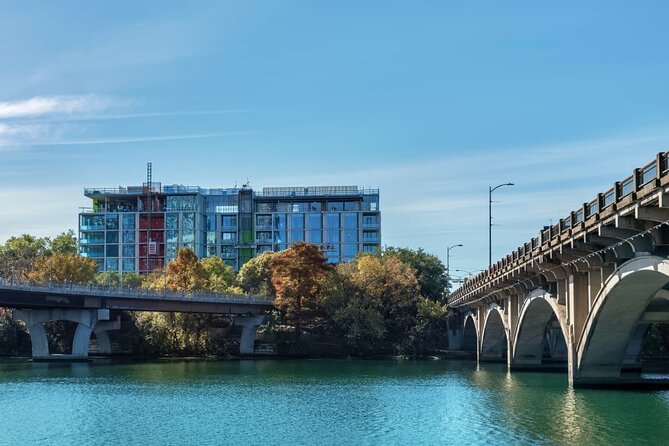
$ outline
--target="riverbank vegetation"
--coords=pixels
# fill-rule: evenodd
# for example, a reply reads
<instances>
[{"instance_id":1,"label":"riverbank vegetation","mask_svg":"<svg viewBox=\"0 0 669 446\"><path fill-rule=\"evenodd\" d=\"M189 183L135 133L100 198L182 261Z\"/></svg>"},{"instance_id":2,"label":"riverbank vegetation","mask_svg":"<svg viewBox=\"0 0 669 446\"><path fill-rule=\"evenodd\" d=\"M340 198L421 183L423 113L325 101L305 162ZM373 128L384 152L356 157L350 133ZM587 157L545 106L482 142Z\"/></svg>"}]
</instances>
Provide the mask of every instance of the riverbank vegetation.
<instances>
[{"instance_id":1,"label":"riverbank vegetation","mask_svg":"<svg viewBox=\"0 0 669 446\"><path fill-rule=\"evenodd\" d=\"M98 272L96 261L78 255L76 236L72 230L51 239L24 235L10 238L0 248L0 277L3 281L64 282L78 284L190 292L204 292L273 297L274 306L260 332L266 344L280 354L325 356L421 355L446 347L444 337L446 308L444 297L447 281L444 266L438 258L423 251L403 248L387 248L376 253L361 254L352 261L335 265L328 264L317 246L300 243L280 252L265 252L247 262L237 273L219 257L200 259L187 247L182 248L165 269L146 275L132 273ZM235 352L234 325L224 316L198 314L127 312L122 314L123 329L115 335L115 342L129 354L153 356L218 355ZM1 310L0 315L0 355L29 355L29 338L22 324L11 320L11 310ZM55 321L49 329L52 351L63 351L76 328L69 323Z\"/></svg>"}]
</instances>

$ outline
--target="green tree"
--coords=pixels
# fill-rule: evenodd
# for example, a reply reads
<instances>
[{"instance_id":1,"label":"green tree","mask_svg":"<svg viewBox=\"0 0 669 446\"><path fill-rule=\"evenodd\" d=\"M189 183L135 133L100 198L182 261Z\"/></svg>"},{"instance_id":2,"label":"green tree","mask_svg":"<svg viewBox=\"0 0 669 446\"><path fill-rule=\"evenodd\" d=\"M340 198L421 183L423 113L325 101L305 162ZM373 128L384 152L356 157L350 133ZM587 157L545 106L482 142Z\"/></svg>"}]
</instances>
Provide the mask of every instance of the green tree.
<instances>
[{"instance_id":1,"label":"green tree","mask_svg":"<svg viewBox=\"0 0 669 446\"><path fill-rule=\"evenodd\" d=\"M209 291L220 293L227 293L234 289L236 274L233 268L225 263L225 261L218 257L213 256L202 259L200 263L204 270L206 275L205 284L205 288Z\"/></svg>"},{"instance_id":2,"label":"green tree","mask_svg":"<svg viewBox=\"0 0 669 446\"><path fill-rule=\"evenodd\" d=\"M50 243L50 248L51 252L55 253L68 254L78 254L77 243L77 239L74 231L70 229L66 232L64 232L53 238Z\"/></svg>"},{"instance_id":3,"label":"green tree","mask_svg":"<svg viewBox=\"0 0 669 446\"><path fill-rule=\"evenodd\" d=\"M384 250L383 255L396 256L405 264L412 268L416 271L416 277L420 286L420 291L421 295L432 300L440 301L444 300L445 292L449 285L445 266L438 257L427 253L421 248L414 250L407 248L401 248L389 247Z\"/></svg>"},{"instance_id":4,"label":"green tree","mask_svg":"<svg viewBox=\"0 0 669 446\"><path fill-rule=\"evenodd\" d=\"M368 353L379 349L379 344L384 338L386 334L386 323L381 312L381 302L374 300L355 284L355 276L358 272L356 262L340 263L324 282L321 292L321 297L330 326L330 333L342 336L354 353L361 354Z\"/></svg>"},{"instance_id":5,"label":"green tree","mask_svg":"<svg viewBox=\"0 0 669 446\"><path fill-rule=\"evenodd\" d=\"M95 276L94 281L97 285L106 286L118 287L121 281L121 277L118 272L114 271L103 271L105 272L100 272Z\"/></svg>"},{"instance_id":6,"label":"green tree","mask_svg":"<svg viewBox=\"0 0 669 446\"><path fill-rule=\"evenodd\" d=\"M237 278L237 283L246 293L254 295L274 296L275 292L272 283L272 271L268 263L278 254L271 251L266 251L246 262L240 269Z\"/></svg>"},{"instance_id":7,"label":"green tree","mask_svg":"<svg viewBox=\"0 0 669 446\"><path fill-rule=\"evenodd\" d=\"M12 237L7 240L4 245L0 246L0 274L3 278L8 279L12 276L17 279L26 279L29 273L34 269L37 259L48 254L48 250L49 242L48 238L38 238L28 234L24 234L17 237Z\"/></svg>"},{"instance_id":8,"label":"green tree","mask_svg":"<svg viewBox=\"0 0 669 446\"><path fill-rule=\"evenodd\" d=\"M280 311L287 323L295 327L295 337L299 340L302 328L315 322L315 319L322 315L322 308L319 298L320 288L330 269L323 255L317 246L301 242L294 245L290 248L278 253L268 264L272 272L272 283L276 292L274 304Z\"/></svg>"},{"instance_id":9,"label":"green tree","mask_svg":"<svg viewBox=\"0 0 669 446\"><path fill-rule=\"evenodd\" d=\"M140 288L145 278L146 277L133 272L126 272L122 274L120 279L122 286L132 288Z\"/></svg>"}]
</instances>

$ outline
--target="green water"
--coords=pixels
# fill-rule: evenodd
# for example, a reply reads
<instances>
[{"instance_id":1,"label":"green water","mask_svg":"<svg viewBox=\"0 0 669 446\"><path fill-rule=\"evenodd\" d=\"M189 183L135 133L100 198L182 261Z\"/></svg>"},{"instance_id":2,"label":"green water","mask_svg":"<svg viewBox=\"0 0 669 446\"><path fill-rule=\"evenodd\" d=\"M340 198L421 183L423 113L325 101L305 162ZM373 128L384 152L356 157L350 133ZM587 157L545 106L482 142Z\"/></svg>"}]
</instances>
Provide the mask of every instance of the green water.
<instances>
[{"instance_id":1,"label":"green water","mask_svg":"<svg viewBox=\"0 0 669 446\"><path fill-rule=\"evenodd\" d=\"M221 362L197 361L134 363L49 364L24 362L0 364L0 444L92 445L97 444L183 445L187 444L348 445L517 444L612 445L669 443L669 392L636 392L569 389L565 374L507 373L503 366L489 365L479 368L468 362L320 361L257 361Z\"/></svg>"}]
</instances>

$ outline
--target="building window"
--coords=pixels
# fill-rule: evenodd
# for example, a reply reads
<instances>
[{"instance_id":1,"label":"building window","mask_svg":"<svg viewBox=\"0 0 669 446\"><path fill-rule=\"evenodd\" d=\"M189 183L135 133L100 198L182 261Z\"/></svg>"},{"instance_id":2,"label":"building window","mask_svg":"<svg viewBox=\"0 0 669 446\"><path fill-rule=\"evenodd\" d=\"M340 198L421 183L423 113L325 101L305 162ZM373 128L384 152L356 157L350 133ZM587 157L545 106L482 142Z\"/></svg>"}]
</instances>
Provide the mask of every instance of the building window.
<instances>
[{"instance_id":1,"label":"building window","mask_svg":"<svg viewBox=\"0 0 669 446\"><path fill-rule=\"evenodd\" d=\"M222 228L236 228L237 226L237 216L222 216Z\"/></svg>"},{"instance_id":2,"label":"building window","mask_svg":"<svg viewBox=\"0 0 669 446\"><path fill-rule=\"evenodd\" d=\"M294 214L292 215L291 216L291 229L304 229L304 222L305 224L304 214Z\"/></svg>"},{"instance_id":3,"label":"building window","mask_svg":"<svg viewBox=\"0 0 669 446\"><path fill-rule=\"evenodd\" d=\"M343 211L344 209L344 203L342 202L330 202L330 200L327 204L327 210L330 211Z\"/></svg>"},{"instance_id":4,"label":"building window","mask_svg":"<svg viewBox=\"0 0 669 446\"><path fill-rule=\"evenodd\" d=\"M81 215L81 223L80 225L82 230L103 230L105 227L105 221L103 215Z\"/></svg>"},{"instance_id":5,"label":"building window","mask_svg":"<svg viewBox=\"0 0 669 446\"><path fill-rule=\"evenodd\" d=\"M179 246L175 243L167 243L165 247L165 255L167 260L171 260L175 258L177 253L177 246Z\"/></svg>"},{"instance_id":6,"label":"building window","mask_svg":"<svg viewBox=\"0 0 669 446\"><path fill-rule=\"evenodd\" d=\"M338 230L328 230L326 233L326 243L339 243L340 239L340 231Z\"/></svg>"},{"instance_id":7,"label":"building window","mask_svg":"<svg viewBox=\"0 0 669 446\"><path fill-rule=\"evenodd\" d=\"M308 234L307 239L308 243L319 244L322 242L322 231L320 230L311 230L306 233Z\"/></svg>"},{"instance_id":8,"label":"building window","mask_svg":"<svg viewBox=\"0 0 669 446\"><path fill-rule=\"evenodd\" d=\"M217 255L216 245L207 245L206 249L206 253L207 257L212 257Z\"/></svg>"},{"instance_id":9,"label":"building window","mask_svg":"<svg viewBox=\"0 0 669 446\"><path fill-rule=\"evenodd\" d=\"M106 229L111 230L115 230L119 229L119 218L118 214L108 214L106 217Z\"/></svg>"},{"instance_id":10,"label":"building window","mask_svg":"<svg viewBox=\"0 0 669 446\"><path fill-rule=\"evenodd\" d=\"M118 243L119 241L119 235L118 231L107 231L106 236L106 243Z\"/></svg>"},{"instance_id":11,"label":"building window","mask_svg":"<svg viewBox=\"0 0 669 446\"><path fill-rule=\"evenodd\" d=\"M124 272L131 272L135 270L135 260L133 259L127 259L127 258L122 260L122 268Z\"/></svg>"},{"instance_id":12,"label":"building window","mask_svg":"<svg viewBox=\"0 0 669 446\"><path fill-rule=\"evenodd\" d=\"M110 271L117 271L118 269L118 259L114 258L112 259L106 259L105 264L105 270Z\"/></svg>"},{"instance_id":13,"label":"building window","mask_svg":"<svg viewBox=\"0 0 669 446\"><path fill-rule=\"evenodd\" d=\"M214 231L208 231L206 234L206 243L209 244L216 244L216 232Z\"/></svg>"},{"instance_id":14,"label":"building window","mask_svg":"<svg viewBox=\"0 0 669 446\"><path fill-rule=\"evenodd\" d=\"M178 229L178 214L174 213L168 213L167 215L166 213L165 228L168 229Z\"/></svg>"},{"instance_id":15,"label":"building window","mask_svg":"<svg viewBox=\"0 0 669 446\"><path fill-rule=\"evenodd\" d=\"M123 245L122 248L122 253L123 257L134 257L135 255L135 246L133 245Z\"/></svg>"},{"instance_id":16,"label":"building window","mask_svg":"<svg viewBox=\"0 0 669 446\"><path fill-rule=\"evenodd\" d=\"M287 242L287 238L286 233L285 231L276 231L278 232L274 232L274 243L279 243L284 244Z\"/></svg>"},{"instance_id":17,"label":"building window","mask_svg":"<svg viewBox=\"0 0 669 446\"><path fill-rule=\"evenodd\" d=\"M170 211L192 211L197 209L197 196L167 196L166 209Z\"/></svg>"},{"instance_id":18,"label":"building window","mask_svg":"<svg viewBox=\"0 0 669 446\"><path fill-rule=\"evenodd\" d=\"M105 237L103 232L81 232L80 239L80 244L100 244L104 243Z\"/></svg>"},{"instance_id":19,"label":"building window","mask_svg":"<svg viewBox=\"0 0 669 446\"><path fill-rule=\"evenodd\" d=\"M286 215L284 214L278 214L274 216L274 229L277 230L285 230L286 228Z\"/></svg>"},{"instance_id":20,"label":"building window","mask_svg":"<svg viewBox=\"0 0 669 446\"><path fill-rule=\"evenodd\" d=\"M195 241L195 231L191 230L186 230L182 231L182 242L186 244L193 244Z\"/></svg>"},{"instance_id":21,"label":"building window","mask_svg":"<svg viewBox=\"0 0 669 446\"><path fill-rule=\"evenodd\" d=\"M311 213L309 214L308 215L308 225L309 229L322 229L322 214L318 213Z\"/></svg>"},{"instance_id":22,"label":"building window","mask_svg":"<svg viewBox=\"0 0 669 446\"><path fill-rule=\"evenodd\" d=\"M134 214L124 214L123 217L123 228L126 229L135 229L135 219L136 221L135 216Z\"/></svg>"},{"instance_id":23,"label":"building window","mask_svg":"<svg viewBox=\"0 0 669 446\"><path fill-rule=\"evenodd\" d=\"M356 213L346 212L348 213L344 213L344 228L347 229L357 229L358 225L358 214Z\"/></svg>"},{"instance_id":24,"label":"building window","mask_svg":"<svg viewBox=\"0 0 669 446\"><path fill-rule=\"evenodd\" d=\"M378 233L375 231L363 231L363 241L374 241L374 242L378 241Z\"/></svg>"},{"instance_id":25,"label":"building window","mask_svg":"<svg viewBox=\"0 0 669 446\"><path fill-rule=\"evenodd\" d=\"M191 230L195 229L195 214L193 213L183 213L182 216L182 228L186 230Z\"/></svg>"},{"instance_id":26,"label":"building window","mask_svg":"<svg viewBox=\"0 0 669 446\"><path fill-rule=\"evenodd\" d=\"M207 214L206 217L206 230L209 231L215 231L216 229L216 215L214 214Z\"/></svg>"},{"instance_id":27,"label":"building window","mask_svg":"<svg viewBox=\"0 0 669 446\"><path fill-rule=\"evenodd\" d=\"M266 232L257 232L257 236L256 239L258 243L271 243L272 241L272 233L268 231Z\"/></svg>"},{"instance_id":28,"label":"building window","mask_svg":"<svg viewBox=\"0 0 669 446\"><path fill-rule=\"evenodd\" d=\"M256 218L256 229L268 230L272 228L272 219L271 215L257 215Z\"/></svg>"},{"instance_id":29,"label":"building window","mask_svg":"<svg viewBox=\"0 0 669 446\"><path fill-rule=\"evenodd\" d=\"M356 230L345 230L344 233L344 240L342 241L349 243L354 243L358 242L358 231Z\"/></svg>"},{"instance_id":30,"label":"building window","mask_svg":"<svg viewBox=\"0 0 669 446\"><path fill-rule=\"evenodd\" d=\"M222 247L221 245L221 256L224 257L236 257L237 255L236 249L232 246L227 246L223 245Z\"/></svg>"},{"instance_id":31,"label":"building window","mask_svg":"<svg viewBox=\"0 0 669 446\"><path fill-rule=\"evenodd\" d=\"M300 242L304 241L304 231L302 230L298 229L296 230L292 230L290 231L291 237L291 242L294 243Z\"/></svg>"},{"instance_id":32,"label":"building window","mask_svg":"<svg viewBox=\"0 0 669 446\"><path fill-rule=\"evenodd\" d=\"M234 243L237 239L237 233L235 232L223 232L222 235L222 243Z\"/></svg>"},{"instance_id":33,"label":"building window","mask_svg":"<svg viewBox=\"0 0 669 446\"><path fill-rule=\"evenodd\" d=\"M327 228L330 229L339 229L340 225L340 214L338 213L328 213L326 218Z\"/></svg>"},{"instance_id":34,"label":"building window","mask_svg":"<svg viewBox=\"0 0 669 446\"><path fill-rule=\"evenodd\" d=\"M118 245L106 245L106 257L118 257L119 253Z\"/></svg>"}]
</instances>

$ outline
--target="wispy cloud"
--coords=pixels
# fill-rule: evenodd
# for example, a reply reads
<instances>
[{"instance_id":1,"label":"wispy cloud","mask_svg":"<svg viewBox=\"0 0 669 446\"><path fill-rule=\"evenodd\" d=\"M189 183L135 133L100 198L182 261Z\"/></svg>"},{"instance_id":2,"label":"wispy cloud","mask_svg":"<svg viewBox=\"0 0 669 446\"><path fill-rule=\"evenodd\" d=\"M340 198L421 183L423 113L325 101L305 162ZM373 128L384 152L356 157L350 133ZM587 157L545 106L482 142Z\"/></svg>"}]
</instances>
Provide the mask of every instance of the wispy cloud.
<instances>
[{"instance_id":1,"label":"wispy cloud","mask_svg":"<svg viewBox=\"0 0 669 446\"><path fill-rule=\"evenodd\" d=\"M82 96L38 96L27 99L7 102L0 102L0 119L11 119L36 117L48 115L83 115L102 111L108 109L114 102L108 98L105 98L93 95L86 95Z\"/></svg>"},{"instance_id":2,"label":"wispy cloud","mask_svg":"<svg viewBox=\"0 0 669 446\"><path fill-rule=\"evenodd\" d=\"M93 127L87 125L85 121L122 120L182 116L213 115L251 112L256 109L212 110L192 110L157 112L139 112L125 111L130 107L136 105L138 101L94 95L71 96L57 95L55 96L38 96L21 100L0 102L0 150L40 146L92 145L101 144L136 143L214 138L242 134L233 132L210 132L160 135L118 136L93 136L89 130ZM83 139L83 135L90 136Z\"/></svg>"}]
</instances>

